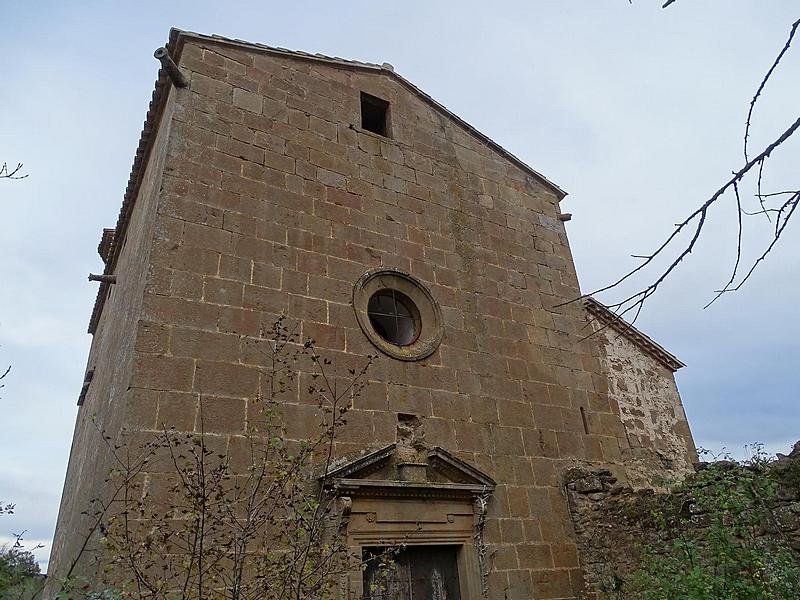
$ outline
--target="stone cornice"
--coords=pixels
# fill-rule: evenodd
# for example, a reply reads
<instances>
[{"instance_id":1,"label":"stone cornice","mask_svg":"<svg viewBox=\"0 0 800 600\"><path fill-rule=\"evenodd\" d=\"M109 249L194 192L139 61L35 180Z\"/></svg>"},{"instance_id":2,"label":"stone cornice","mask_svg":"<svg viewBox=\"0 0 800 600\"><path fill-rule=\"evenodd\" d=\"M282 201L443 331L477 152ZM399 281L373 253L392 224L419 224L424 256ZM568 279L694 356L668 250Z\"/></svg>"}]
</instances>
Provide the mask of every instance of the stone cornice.
<instances>
[{"instance_id":1,"label":"stone cornice","mask_svg":"<svg viewBox=\"0 0 800 600\"><path fill-rule=\"evenodd\" d=\"M493 487L482 484L472 484L421 482L357 479L338 479L334 484L333 488L338 495L390 497L427 498L455 498L478 497L488 492L492 491Z\"/></svg>"},{"instance_id":2,"label":"stone cornice","mask_svg":"<svg viewBox=\"0 0 800 600\"><path fill-rule=\"evenodd\" d=\"M673 372L685 366L685 364L645 334L601 303L591 297L586 297L583 301L584 307L596 320L620 334Z\"/></svg>"}]
</instances>

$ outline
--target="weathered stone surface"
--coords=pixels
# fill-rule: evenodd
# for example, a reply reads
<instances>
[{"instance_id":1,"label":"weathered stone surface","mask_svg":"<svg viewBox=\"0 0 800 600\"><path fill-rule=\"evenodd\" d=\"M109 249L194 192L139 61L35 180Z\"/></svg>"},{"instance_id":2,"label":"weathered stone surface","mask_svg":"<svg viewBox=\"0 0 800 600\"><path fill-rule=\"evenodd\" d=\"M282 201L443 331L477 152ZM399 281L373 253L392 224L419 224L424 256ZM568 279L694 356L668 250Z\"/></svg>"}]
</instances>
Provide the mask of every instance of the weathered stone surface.
<instances>
[{"instance_id":1,"label":"weathered stone surface","mask_svg":"<svg viewBox=\"0 0 800 600\"><path fill-rule=\"evenodd\" d=\"M604 336L585 338L587 315L580 303L563 303L580 295L555 188L508 158L392 75L255 48L236 50L236 61L221 56L227 41L186 36L182 68L190 77L190 88L169 90L130 220L116 264L117 284L105 304L88 361L96 375L78 420L51 565L52 573L60 572L78 549L81 513L92 496L102 494L106 465L90 416L115 439L124 427L155 432L164 427L197 432L199 408L204 408L204 430L234 448L252 416L248 401L261 392L258 368L263 360L252 344L278 315L285 314L339 369L358 368L375 349L358 326L351 306L353 285L366 270L379 265L398 268L417 277L443 310L444 334L440 347L424 360L408 363L381 356L371 371L369 387L355 403L336 445L337 456L352 455L396 440L398 414L413 414L428 445L440 446L490 474L498 482L486 522L490 598L578 598L584 586L560 473L574 465L591 464L612 470L622 481L646 485L655 478L685 472L694 450L671 372L653 365L640 350ZM286 392L283 406L290 440L310 437L319 418L300 385ZM392 135L384 137L362 130L358 96L363 91L390 102ZM670 462L639 462L639 447L661 452ZM575 484L585 491L607 492L593 479Z\"/></svg>"},{"instance_id":2,"label":"weathered stone surface","mask_svg":"<svg viewBox=\"0 0 800 600\"><path fill-rule=\"evenodd\" d=\"M707 532L703 530L709 523L709 515L699 513L689 492L684 491L670 492L620 486L609 470L571 469L564 473L564 483L579 556L586 582L586 598L590 600L629 597L632 575L642 566L643 548L657 549L668 547L678 539L703 539ZM757 536L785 541L796 551L800 561L800 482L796 475L800 470L800 445L796 445L792 454L772 463L772 474L780 484L777 490L777 500L768 507L774 515L754 531ZM669 513L678 507L692 518L664 527L654 515ZM713 462L714 468L720 470L747 469L731 461ZM696 465L697 471L710 467L702 463Z\"/></svg>"}]
</instances>

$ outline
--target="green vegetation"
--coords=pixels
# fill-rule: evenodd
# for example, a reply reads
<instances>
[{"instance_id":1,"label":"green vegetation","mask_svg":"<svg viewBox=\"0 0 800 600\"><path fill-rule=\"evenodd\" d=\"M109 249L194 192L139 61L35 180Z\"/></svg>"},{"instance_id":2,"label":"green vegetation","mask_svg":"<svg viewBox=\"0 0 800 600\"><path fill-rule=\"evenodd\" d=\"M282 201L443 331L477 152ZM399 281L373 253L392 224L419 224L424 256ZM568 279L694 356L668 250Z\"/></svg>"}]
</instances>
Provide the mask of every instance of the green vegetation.
<instances>
[{"instance_id":1,"label":"green vegetation","mask_svg":"<svg viewBox=\"0 0 800 600\"><path fill-rule=\"evenodd\" d=\"M24 600L33 596L40 586L41 578L40 570L32 552L24 548L21 535L15 535L14 542L7 546L0 547L0 599L5 600ZM0 502L0 514L13 514L14 504Z\"/></svg>"},{"instance_id":2,"label":"green vegetation","mask_svg":"<svg viewBox=\"0 0 800 600\"><path fill-rule=\"evenodd\" d=\"M645 600L785 600L798 598L800 587L800 559L787 532L797 524L798 492L797 461L773 462L767 459L759 445L752 459L742 462L724 460L707 465L672 494L666 507L652 512L661 536L659 542L647 544L643 565L633 581L637 596Z\"/></svg>"}]
</instances>

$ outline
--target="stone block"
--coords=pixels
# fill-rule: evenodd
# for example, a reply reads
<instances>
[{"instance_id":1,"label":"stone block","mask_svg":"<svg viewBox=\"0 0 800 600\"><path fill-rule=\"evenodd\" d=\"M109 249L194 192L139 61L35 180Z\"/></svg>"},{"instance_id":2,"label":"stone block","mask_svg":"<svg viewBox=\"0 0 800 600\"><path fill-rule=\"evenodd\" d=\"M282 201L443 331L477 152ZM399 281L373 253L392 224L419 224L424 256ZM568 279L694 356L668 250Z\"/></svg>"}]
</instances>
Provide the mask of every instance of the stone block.
<instances>
[{"instance_id":1,"label":"stone block","mask_svg":"<svg viewBox=\"0 0 800 600\"><path fill-rule=\"evenodd\" d=\"M203 396L207 395L246 398L257 398L259 391L259 371L253 367L231 363L198 360L197 365L193 391Z\"/></svg>"},{"instance_id":2,"label":"stone block","mask_svg":"<svg viewBox=\"0 0 800 600\"><path fill-rule=\"evenodd\" d=\"M159 393L156 427L160 429L169 429L174 428L178 431L184 431L189 432L194 431L198 401L197 395L193 393L163 392Z\"/></svg>"},{"instance_id":3,"label":"stone block","mask_svg":"<svg viewBox=\"0 0 800 600\"><path fill-rule=\"evenodd\" d=\"M215 361L238 362L240 355L240 337L236 335L211 332L200 330L176 327L173 331L170 347L171 354L175 356L196 358Z\"/></svg>"},{"instance_id":4,"label":"stone block","mask_svg":"<svg viewBox=\"0 0 800 600\"><path fill-rule=\"evenodd\" d=\"M552 569L554 565L553 555L549 544L518 544L516 548L520 567L526 569L534 569L539 570L548 569Z\"/></svg>"},{"instance_id":5,"label":"stone block","mask_svg":"<svg viewBox=\"0 0 800 600\"><path fill-rule=\"evenodd\" d=\"M431 393L428 389L403 385L389 385L388 390L388 403L390 412L411 414L421 416L428 416L432 415L432 406Z\"/></svg>"},{"instance_id":6,"label":"stone block","mask_svg":"<svg viewBox=\"0 0 800 600\"><path fill-rule=\"evenodd\" d=\"M337 325L329 325L307 321L302 324L302 339L306 340L310 339L314 340L316 347L324 349L345 350L345 336L343 328Z\"/></svg>"},{"instance_id":7,"label":"stone block","mask_svg":"<svg viewBox=\"0 0 800 600\"><path fill-rule=\"evenodd\" d=\"M262 97L255 93L239 88L232 88L232 99L234 106L238 107L253 113L262 113Z\"/></svg>"},{"instance_id":8,"label":"stone block","mask_svg":"<svg viewBox=\"0 0 800 600\"><path fill-rule=\"evenodd\" d=\"M139 352L147 353L164 354L168 352L169 344L170 328L166 325L144 321L139 321L135 349Z\"/></svg>"},{"instance_id":9,"label":"stone block","mask_svg":"<svg viewBox=\"0 0 800 600\"><path fill-rule=\"evenodd\" d=\"M518 519L510 519L506 518L500 520L501 540L507 544L518 544L524 541L524 532L522 522Z\"/></svg>"},{"instance_id":10,"label":"stone block","mask_svg":"<svg viewBox=\"0 0 800 600\"><path fill-rule=\"evenodd\" d=\"M534 419L530 404L526 402L519 402L502 399L497 399L497 406L499 424L507 426L514 426L531 428L534 424Z\"/></svg>"},{"instance_id":11,"label":"stone block","mask_svg":"<svg viewBox=\"0 0 800 600\"><path fill-rule=\"evenodd\" d=\"M462 451L484 454L491 454L493 447L493 443L490 426L485 424L455 421L453 424L455 431L457 444L457 448Z\"/></svg>"},{"instance_id":12,"label":"stone block","mask_svg":"<svg viewBox=\"0 0 800 600\"><path fill-rule=\"evenodd\" d=\"M244 285L240 282L223 279L206 277L204 281L203 301L212 304L217 304L236 307L242 306L244 291Z\"/></svg>"},{"instance_id":13,"label":"stone block","mask_svg":"<svg viewBox=\"0 0 800 600\"><path fill-rule=\"evenodd\" d=\"M308 320L320 323L328 323L328 316L327 303L323 300L290 294L288 297L288 314L293 318L303 320Z\"/></svg>"},{"instance_id":14,"label":"stone block","mask_svg":"<svg viewBox=\"0 0 800 600\"><path fill-rule=\"evenodd\" d=\"M247 401L243 399L226 397L218 397L201 394L196 417L195 430L200 432L230 434L243 433L246 428L246 407Z\"/></svg>"},{"instance_id":15,"label":"stone block","mask_svg":"<svg viewBox=\"0 0 800 600\"><path fill-rule=\"evenodd\" d=\"M288 296L284 293L273 289L251 285L244 286L243 308L267 312L274 314L286 313L288 309Z\"/></svg>"},{"instance_id":16,"label":"stone block","mask_svg":"<svg viewBox=\"0 0 800 600\"><path fill-rule=\"evenodd\" d=\"M220 278L228 279L245 283L251 283L253 267L253 263L251 259L228 255L224 255L220 256L219 273ZM257 282L253 282L260 286Z\"/></svg>"},{"instance_id":17,"label":"stone block","mask_svg":"<svg viewBox=\"0 0 800 600\"><path fill-rule=\"evenodd\" d=\"M135 357L131 382L133 387L157 390L191 391L194 377L194 359L182 358L151 354L139 354Z\"/></svg>"},{"instance_id":18,"label":"stone block","mask_svg":"<svg viewBox=\"0 0 800 600\"><path fill-rule=\"evenodd\" d=\"M158 404L158 397L159 393L153 390L134 388L128 390L126 397L126 409L124 419L126 426L130 429L141 429L146 430L156 428L156 415Z\"/></svg>"},{"instance_id":19,"label":"stone block","mask_svg":"<svg viewBox=\"0 0 800 600\"><path fill-rule=\"evenodd\" d=\"M573 598L570 574L568 570L541 570L541 571L531 571L534 597L544 599L569 598Z\"/></svg>"}]
</instances>

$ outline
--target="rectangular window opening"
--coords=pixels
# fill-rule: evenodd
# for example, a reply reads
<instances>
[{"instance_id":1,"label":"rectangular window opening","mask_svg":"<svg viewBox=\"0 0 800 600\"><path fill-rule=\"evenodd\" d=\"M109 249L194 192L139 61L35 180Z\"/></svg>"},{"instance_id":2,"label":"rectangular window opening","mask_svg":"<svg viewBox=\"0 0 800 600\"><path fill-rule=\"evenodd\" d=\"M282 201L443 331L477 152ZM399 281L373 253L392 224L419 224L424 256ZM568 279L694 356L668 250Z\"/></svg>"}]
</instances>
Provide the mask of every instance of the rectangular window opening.
<instances>
[{"instance_id":1,"label":"rectangular window opening","mask_svg":"<svg viewBox=\"0 0 800 600\"><path fill-rule=\"evenodd\" d=\"M586 412L584 407L580 406L580 412L584 429L586 435L590 434L589 433L589 426Z\"/></svg>"},{"instance_id":2,"label":"rectangular window opening","mask_svg":"<svg viewBox=\"0 0 800 600\"><path fill-rule=\"evenodd\" d=\"M361 91L361 107L362 129L385 137L389 137L389 102Z\"/></svg>"}]
</instances>

